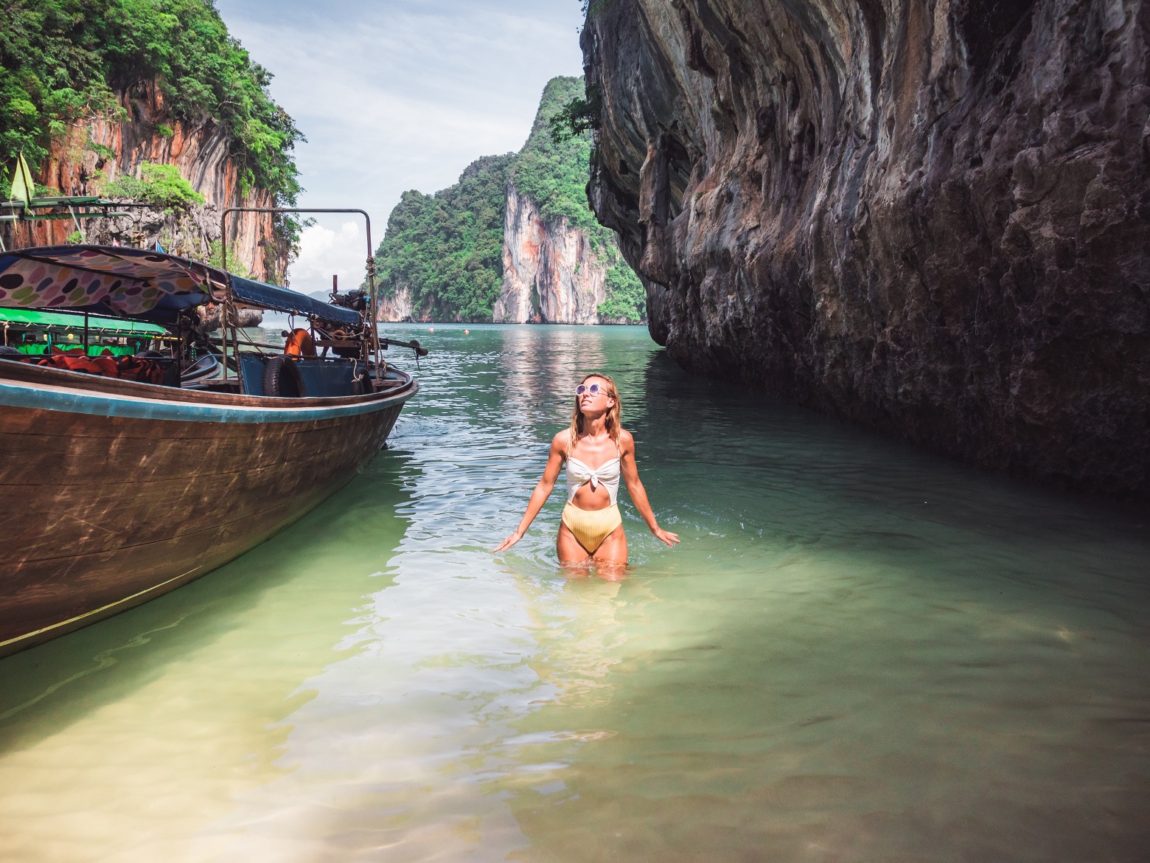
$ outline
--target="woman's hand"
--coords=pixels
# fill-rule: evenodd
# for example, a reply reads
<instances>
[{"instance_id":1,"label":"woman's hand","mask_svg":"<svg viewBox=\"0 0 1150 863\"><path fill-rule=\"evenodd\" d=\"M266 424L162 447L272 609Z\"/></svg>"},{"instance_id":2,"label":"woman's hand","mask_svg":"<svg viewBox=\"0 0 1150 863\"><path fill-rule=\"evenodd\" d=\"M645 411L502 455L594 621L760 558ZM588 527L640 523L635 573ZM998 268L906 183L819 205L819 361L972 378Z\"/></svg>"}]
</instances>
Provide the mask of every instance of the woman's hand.
<instances>
[{"instance_id":1,"label":"woman's hand","mask_svg":"<svg viewBox=\"0 0 1150 863\"><path fill-rule=\"evenodd\" d=\"M497 553L506 550L518 542L523 536L522 532L517 530L504 539L493 551L493 553Z\"/></svg>"},{"instance_id":2,"label":"woman's hand","mask_svg":"<svg viewBox=\"0 0 1150 863\"><path fill-rule=\"evenodd\" d=\"M676 533L670 532L656 526L652 532L655 537L670 547L672 547L680 542L680 538Z\"/></svg>"}]
</instances>

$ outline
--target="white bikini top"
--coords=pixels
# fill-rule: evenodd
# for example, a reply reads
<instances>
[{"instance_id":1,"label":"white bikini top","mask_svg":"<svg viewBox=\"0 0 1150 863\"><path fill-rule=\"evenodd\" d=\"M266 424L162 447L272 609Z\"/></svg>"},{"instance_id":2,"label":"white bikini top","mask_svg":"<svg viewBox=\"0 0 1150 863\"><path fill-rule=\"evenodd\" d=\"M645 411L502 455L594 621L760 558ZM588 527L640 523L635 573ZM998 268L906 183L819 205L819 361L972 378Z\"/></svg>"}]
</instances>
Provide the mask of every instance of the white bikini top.
<instances>
[{"instance_id":1,"label":"white bikini top","mask_svg":"<svg viewBox=\"0 0 1150 863\"><path fill-rule=\"evenodd\" d=\"M569 456L566 462L566 473L568 488L568 503L573 500L579 488L589 482L593 491L601 482L608 492L610 503L615 504L617 500L621 472L620 467L620 461L618 457L609 460L594 470L580 460Z\"/></svg>"}]
</instances>

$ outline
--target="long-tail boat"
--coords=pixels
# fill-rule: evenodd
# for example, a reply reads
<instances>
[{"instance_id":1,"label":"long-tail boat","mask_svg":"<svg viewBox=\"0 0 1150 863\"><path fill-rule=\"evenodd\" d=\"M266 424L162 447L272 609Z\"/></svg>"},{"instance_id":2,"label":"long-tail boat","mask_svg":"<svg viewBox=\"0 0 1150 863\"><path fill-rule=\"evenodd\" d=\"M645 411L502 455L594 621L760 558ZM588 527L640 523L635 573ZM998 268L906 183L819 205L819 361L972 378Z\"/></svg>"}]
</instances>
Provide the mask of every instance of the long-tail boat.
<instances>
[{"instance_id":1,"label":"long-tail boat","mask_svg":"<svg viewBox=\"0 0 1150 863\"><path fill-rule=\"evenodd\" d=\"M30 647L168 592L242 554L297 519L351 479L382 447L403 406L419 389L413 377L385 363L375 322L374 291L332 292L332 303L238 276L216 267L161 252L118 247L70 245L16 250L0 254L0 308L22 312L6 316L0 372L0 656ZM283 345L246 341L238 322L246 308L286 313L296 322ZM64 342L42 332L53 329L73 335Z\"/></svg>"}]
</instances>

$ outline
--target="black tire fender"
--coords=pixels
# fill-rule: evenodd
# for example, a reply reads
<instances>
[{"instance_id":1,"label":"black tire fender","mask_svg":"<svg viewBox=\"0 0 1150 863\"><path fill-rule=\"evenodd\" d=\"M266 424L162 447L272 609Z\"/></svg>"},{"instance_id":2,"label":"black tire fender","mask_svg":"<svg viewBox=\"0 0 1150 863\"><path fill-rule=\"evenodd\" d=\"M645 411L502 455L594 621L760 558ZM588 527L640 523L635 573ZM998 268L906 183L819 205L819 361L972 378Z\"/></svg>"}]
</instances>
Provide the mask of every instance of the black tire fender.
<instances>
[{"instance_id":1,"label":"black tire fender","mask_svg":"<svg viewBox=\"0 0 1150 863\"><path fill-rule=\"evenodd\" d=\"M263 390L265 395L281 397L300 397L299 377L293 361L283 355L273 355L266 358L263 380Z\"/></svg>"}]
</instances>

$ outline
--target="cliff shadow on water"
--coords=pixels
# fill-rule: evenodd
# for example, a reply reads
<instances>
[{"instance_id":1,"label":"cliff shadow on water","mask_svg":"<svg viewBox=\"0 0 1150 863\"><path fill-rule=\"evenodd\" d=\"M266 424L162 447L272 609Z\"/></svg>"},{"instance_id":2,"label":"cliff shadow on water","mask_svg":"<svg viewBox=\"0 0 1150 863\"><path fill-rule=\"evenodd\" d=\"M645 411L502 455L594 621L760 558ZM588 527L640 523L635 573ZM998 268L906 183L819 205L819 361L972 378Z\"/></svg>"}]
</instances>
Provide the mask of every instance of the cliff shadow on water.
<instances>
[{"instance_id":1,"label":"cliff shadow on water","mask_svg":"<svg viewBox=\"0 0 1150 863\"><path fill-rule=\"evenodd\" d=\"M688 507L682 518L700 520L696 528L733 519L785 545L816 547L840 530L850 535L832 541L858 559L900 551L904 538L901 525L922 525L966 536L973 545L1033 547L1056 555L1080 540L1104 544L1092 535L1101 531L1116 548L1128 546L1147 530L1147 510L1138 502L1053 488L1043 482L1007 477L922 448L749 387L740 380L687 372L666 350L653 351L644 367L645 407L631 412L627 424L641 444L644 479L659 490L658 497ZM729 475L731 482L718 509L696 510L690 502L700 495L691 489L719 482ZM850 513L858 515L860 525L849 525Z\"/></svg>"}]
</instances>

